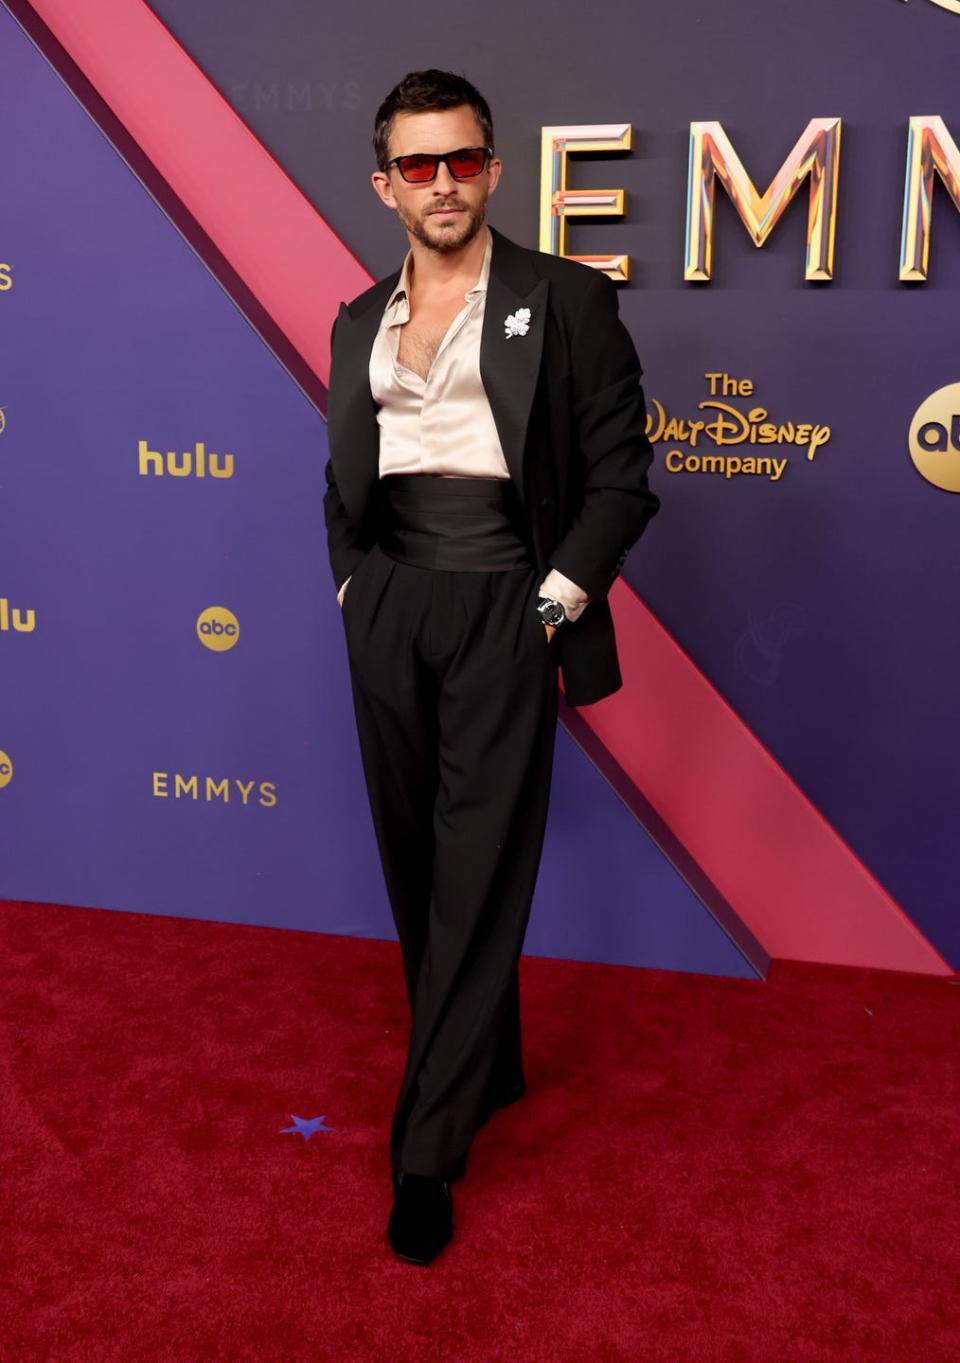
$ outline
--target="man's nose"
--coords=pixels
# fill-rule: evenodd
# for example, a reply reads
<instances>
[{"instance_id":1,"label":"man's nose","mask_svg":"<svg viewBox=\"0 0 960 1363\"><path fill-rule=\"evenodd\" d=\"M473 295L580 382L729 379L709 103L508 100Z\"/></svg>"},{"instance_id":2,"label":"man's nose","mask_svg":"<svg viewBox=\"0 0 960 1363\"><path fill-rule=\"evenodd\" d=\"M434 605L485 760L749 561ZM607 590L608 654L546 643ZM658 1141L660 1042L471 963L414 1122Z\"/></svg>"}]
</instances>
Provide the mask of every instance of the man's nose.
<instances>
[{"instance_id":1,"label":"man's nose","mask_svg":"<svg viewBox=\"0 0 960 1363\"><path fill-rule=\"evenodd\" d=\"M435 190L445 194L449 194L451 190L455 189L458 183L451 173L449 167L444 161L438 164L437 174L434 183Z\"/></svg>"}]
</instances>

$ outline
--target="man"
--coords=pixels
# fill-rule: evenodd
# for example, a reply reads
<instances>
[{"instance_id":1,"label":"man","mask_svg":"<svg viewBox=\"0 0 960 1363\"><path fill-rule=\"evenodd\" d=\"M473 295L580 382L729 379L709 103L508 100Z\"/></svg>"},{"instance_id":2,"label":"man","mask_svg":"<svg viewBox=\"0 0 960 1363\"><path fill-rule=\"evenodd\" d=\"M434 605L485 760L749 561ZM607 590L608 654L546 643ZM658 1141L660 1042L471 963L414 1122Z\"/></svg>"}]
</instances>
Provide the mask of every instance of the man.
<instances>
[{"instance_id":1,"label":"man","mask_svg":"<svg viewBox=\"0 0 960 1363\"><path fill-rule=\"evenodd\" d=\"M325 509L330 560L343 618L361 755L381 861L400 943L411 1015L410 1042L390 1135L394 1201L386 1231L394 1252L413 1263L429 1263L453 1235L452 1180L463 1174L470 1140L491 1114L524 1094L517 971L542 849L552 768L560 667L567 701L576 706L600 700L622 685L607 594L630 549L660 505L646 480L652 458L638 356L619 315L616 286L588 266L520 246L486 223L486 205L500 178L489 107L462 76L428 69L407 75L382 103L375 121L373 190L405 227L410 247L401 268L340 307L331 338Z\"/></svg>"}]
</instances>

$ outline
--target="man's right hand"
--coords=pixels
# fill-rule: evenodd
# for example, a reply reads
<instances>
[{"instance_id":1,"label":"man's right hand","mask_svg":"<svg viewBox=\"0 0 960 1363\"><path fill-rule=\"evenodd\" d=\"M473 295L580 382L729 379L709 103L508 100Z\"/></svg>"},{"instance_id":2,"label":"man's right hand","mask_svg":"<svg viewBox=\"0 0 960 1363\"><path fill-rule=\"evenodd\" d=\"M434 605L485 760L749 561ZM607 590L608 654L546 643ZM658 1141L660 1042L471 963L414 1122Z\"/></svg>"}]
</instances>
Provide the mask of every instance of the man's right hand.
<instances>
[{"instance_id":1,"label":"man's right hand","mask_svg":"<svg viewBox=\"0 0 960 1363\"><path fill-rule=\"evenodd\" d=\"M349 576L341 586L337 595L338 603L342 609L343 600L347 586L350 580Z\"/></svg>"}]
</instances>

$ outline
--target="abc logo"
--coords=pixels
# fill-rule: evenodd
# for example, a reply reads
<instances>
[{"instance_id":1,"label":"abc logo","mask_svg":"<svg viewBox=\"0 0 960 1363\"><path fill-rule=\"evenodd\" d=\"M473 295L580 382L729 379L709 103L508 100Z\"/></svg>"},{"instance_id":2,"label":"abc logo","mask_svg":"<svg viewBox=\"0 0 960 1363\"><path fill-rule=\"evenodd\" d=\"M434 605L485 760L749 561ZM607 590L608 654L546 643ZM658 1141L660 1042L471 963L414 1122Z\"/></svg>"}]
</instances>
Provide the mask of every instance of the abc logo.
<instances>
[{"instance_id":1,"label":"abc logo","mask_svg":"<svg viewBox=\"0 0 960 1363\"><path fill-rule=\"evenodd\" d=\"M912 461L923 477L933 484L947 491L960 492L960 383L954 383L939 389L928 396L919 407L912 420L909 431L909 450Z\"/></svg>"},{"instance_id":2,"label":"abc logo","mask_svg":"<svg viewBox=\"0 0 960 1363\"><path fill-rule=\"evenodd\" d=\"M13 767L12 760L4 751L0 750L0 789L8 784L12 778L13 772Z\"/></svg>"},{"instance_id":3,"label":"abc logo","mask_svg":"<svg viewBox=\"0 0 960 1363\"><path fill-rule=\"evenodd\" d=\"M228 608L220 606L212 606L205 609L198 617L196 628L198 637L205 647L213 651L225 651L231 649L236 643L239 637L240 628L237 618Z\"/></svg>"}]
</instances>

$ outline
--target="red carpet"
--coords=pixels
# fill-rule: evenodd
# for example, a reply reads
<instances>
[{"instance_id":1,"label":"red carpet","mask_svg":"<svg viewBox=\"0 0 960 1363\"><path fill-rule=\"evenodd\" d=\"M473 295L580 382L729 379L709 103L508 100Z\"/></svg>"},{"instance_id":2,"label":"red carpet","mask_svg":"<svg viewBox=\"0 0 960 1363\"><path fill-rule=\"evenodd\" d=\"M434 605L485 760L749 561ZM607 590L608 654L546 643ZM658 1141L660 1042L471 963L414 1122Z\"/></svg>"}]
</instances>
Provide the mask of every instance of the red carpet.
<instances>
[{"instance_id":1,"label":"red carpet","mask_svg":"<svg viewBox=\"0 0 960 1363\"><path fill-rule=\"evenodd\" d=\"M384 1239L390 1196L387 1130L405 1049L407 1023L397 944L107 911L0 903L0 1147L3 1217L0 1250L0 1355L5 1363L487 1363L957 1363L960 1322L960 1141L960 987L950 979L776 961L766 982L525 958L521 966L528 1096L494 1116L475 1141L466 1178L454 1185L456 1238L428 1269L397 1261ZM312 1139L280 1132L293 1117L326 1119Z\"/></svg>"}]
</instances>

